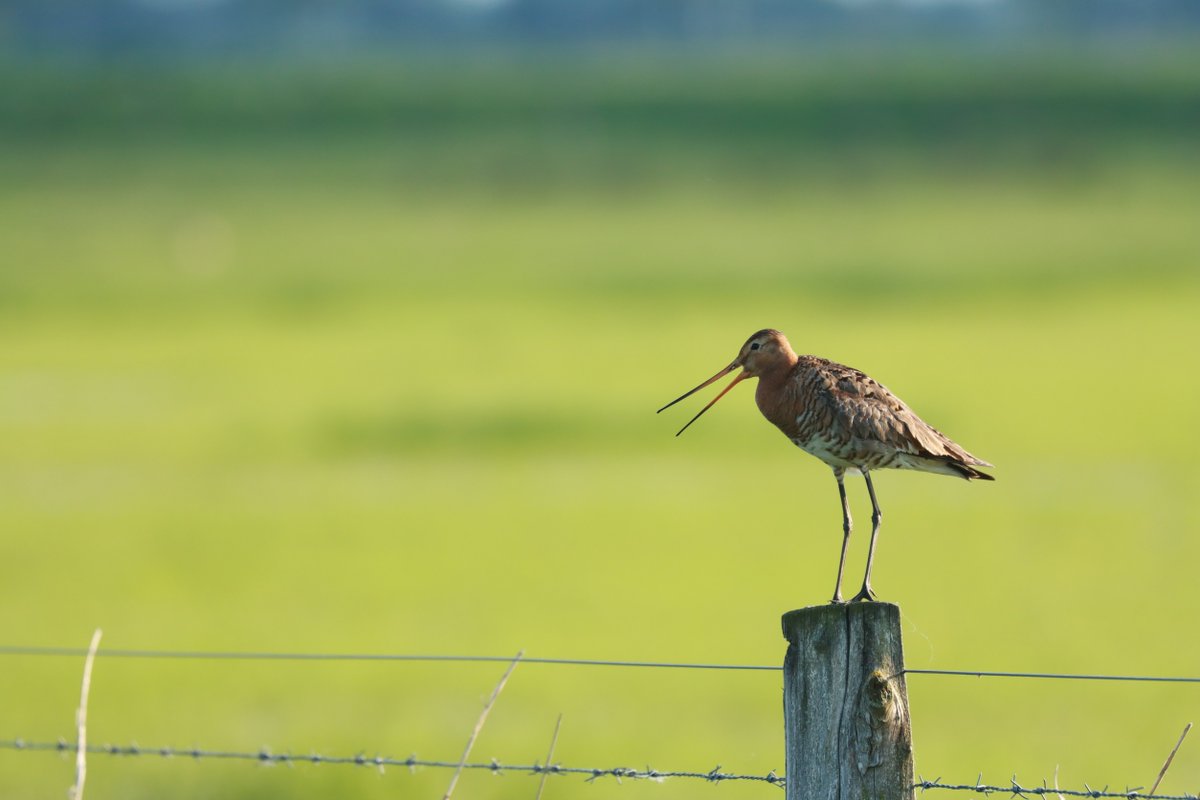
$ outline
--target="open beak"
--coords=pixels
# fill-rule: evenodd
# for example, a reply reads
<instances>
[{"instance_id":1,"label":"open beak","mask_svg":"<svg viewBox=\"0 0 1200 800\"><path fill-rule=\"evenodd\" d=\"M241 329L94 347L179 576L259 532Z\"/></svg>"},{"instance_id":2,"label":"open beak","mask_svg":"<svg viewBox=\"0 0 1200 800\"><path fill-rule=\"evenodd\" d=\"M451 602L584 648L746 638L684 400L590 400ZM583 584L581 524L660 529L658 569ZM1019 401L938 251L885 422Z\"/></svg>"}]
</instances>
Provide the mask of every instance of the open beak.
<instances>
[{"instance_id":1,"label":"open beak","mask_svg":"<svg viewBox=\"0 0 1200 800\"><path fill-rule=\"evenodd\" d=\"M738 369L740 364L737 360L711 378L659 409L658 413L672 406L715 382L724 376ZM747 377L747 373L744 371L739 374L715 397L682 428L677 432L676 436L680 435L685 430L727 393L738 383Z\"/></svg>"}]
</instances>

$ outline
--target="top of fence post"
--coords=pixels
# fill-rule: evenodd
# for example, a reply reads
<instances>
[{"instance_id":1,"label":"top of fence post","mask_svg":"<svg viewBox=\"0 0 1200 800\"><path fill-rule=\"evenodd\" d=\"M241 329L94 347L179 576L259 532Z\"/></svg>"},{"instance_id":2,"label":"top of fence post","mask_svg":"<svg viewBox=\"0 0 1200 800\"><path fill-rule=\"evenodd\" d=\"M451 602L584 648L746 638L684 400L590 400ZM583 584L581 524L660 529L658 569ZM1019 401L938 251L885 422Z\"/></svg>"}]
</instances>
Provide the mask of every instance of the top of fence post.
<instances>
[{"instance_id":1,"label":"top of fence post","mask_svg":"<svg viewBox=\"0 0 1200 800\"><path fill-rule=\"evenodd\" d=\"M784 664L784 691L787 791L788 800L912 800L914 794L911 731L902 652L899 606L887 603L863 602L810 607L789 612L782 617L783 633L789 644Z\"/></svg>"}]
</instances>

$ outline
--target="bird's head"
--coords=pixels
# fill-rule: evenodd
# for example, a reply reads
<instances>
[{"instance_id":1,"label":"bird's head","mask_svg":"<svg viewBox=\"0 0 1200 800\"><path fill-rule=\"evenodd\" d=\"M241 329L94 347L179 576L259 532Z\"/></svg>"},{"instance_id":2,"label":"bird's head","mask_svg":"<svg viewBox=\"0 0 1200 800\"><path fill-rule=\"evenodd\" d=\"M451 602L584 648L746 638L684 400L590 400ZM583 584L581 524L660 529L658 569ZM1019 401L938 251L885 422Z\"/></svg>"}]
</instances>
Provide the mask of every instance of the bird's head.
<instances>
[{"instance_id":1,"label":"bird's head","mask_svg":"<svg viewBox=\"0 0 1200 800\"><path fill-rule=\"evenodd\" d=\"M752 335L741 348L738 355L730 369L740 367L744 370L743 377L760 377L782 368L790 368L795 362L796 356L787 339L780 331L772 329L764 329Z\"/></svg>"},{"instance_id":2,"label":"bird's head","mask_svg":"<svg viewBox=\"0 0 1200 800\"><path fill-rule=\"evenodd\" d=\"M725 388L684 426L676 435L680 434L720 399L735 385L746 378L763 376L784 368L788 368L797 361L795 354L786 338L780 331L772 329L763 329L752 335L743 345L732 363L704 382L658 410L660 412L713 383L729 373L742 370Z\"/></svg>"}]
</instances>

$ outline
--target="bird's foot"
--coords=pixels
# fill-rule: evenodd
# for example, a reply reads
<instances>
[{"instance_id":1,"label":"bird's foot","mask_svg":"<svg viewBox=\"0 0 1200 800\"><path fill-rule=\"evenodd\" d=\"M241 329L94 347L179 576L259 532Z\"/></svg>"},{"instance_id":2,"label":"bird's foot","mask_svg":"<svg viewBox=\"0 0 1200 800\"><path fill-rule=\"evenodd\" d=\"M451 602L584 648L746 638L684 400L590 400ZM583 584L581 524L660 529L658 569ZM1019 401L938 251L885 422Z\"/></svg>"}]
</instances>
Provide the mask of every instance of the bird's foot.
<instances>
[{"instance_id":1,"label":"bird's foot","mask_svg":"<svg viewBox=\"0 0 1200 800\"><path fill-rule=\"evenodd\" d=\"M842 598L840 592L833 596L832 600L830 601L832 605L844 605L847 601Z\"/></svg>"},{"instance_id":2,"label":"bird's foot","mask_svg":"<svg viewBox=\"0 0 1200 800\"><path fill-rule=\"evenodd\" d=\"M873 590L869 584L864 583L861 589L849 602L874 601L877 599Z\"/></svg>"}]
</instances>

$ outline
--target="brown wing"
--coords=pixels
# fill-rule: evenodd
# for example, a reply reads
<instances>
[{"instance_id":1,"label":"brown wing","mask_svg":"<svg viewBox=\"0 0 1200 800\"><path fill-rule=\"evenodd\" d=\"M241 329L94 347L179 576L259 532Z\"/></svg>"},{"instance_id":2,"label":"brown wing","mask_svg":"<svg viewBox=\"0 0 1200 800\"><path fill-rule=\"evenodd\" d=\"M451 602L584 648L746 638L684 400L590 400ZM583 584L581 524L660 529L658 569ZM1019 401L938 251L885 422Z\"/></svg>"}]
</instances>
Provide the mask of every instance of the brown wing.
<instances>
[{"instance_id":1,"label":"brown wing","mask_svg":"<svg viewBox=\"0 0 1200 800\"><path fill-rule=\"evenodd\" d=\"M905 458L945 460L972 465L989 466L925 422L900 399L884 386L859 370L824 359L812 358L810 373L812 378L810 399L813 404L822 408L821 415L830 421L832 437L844 440L851 451L866 463L880 466L901 466L891 460Z\"/></svg>"}]
</instances>

